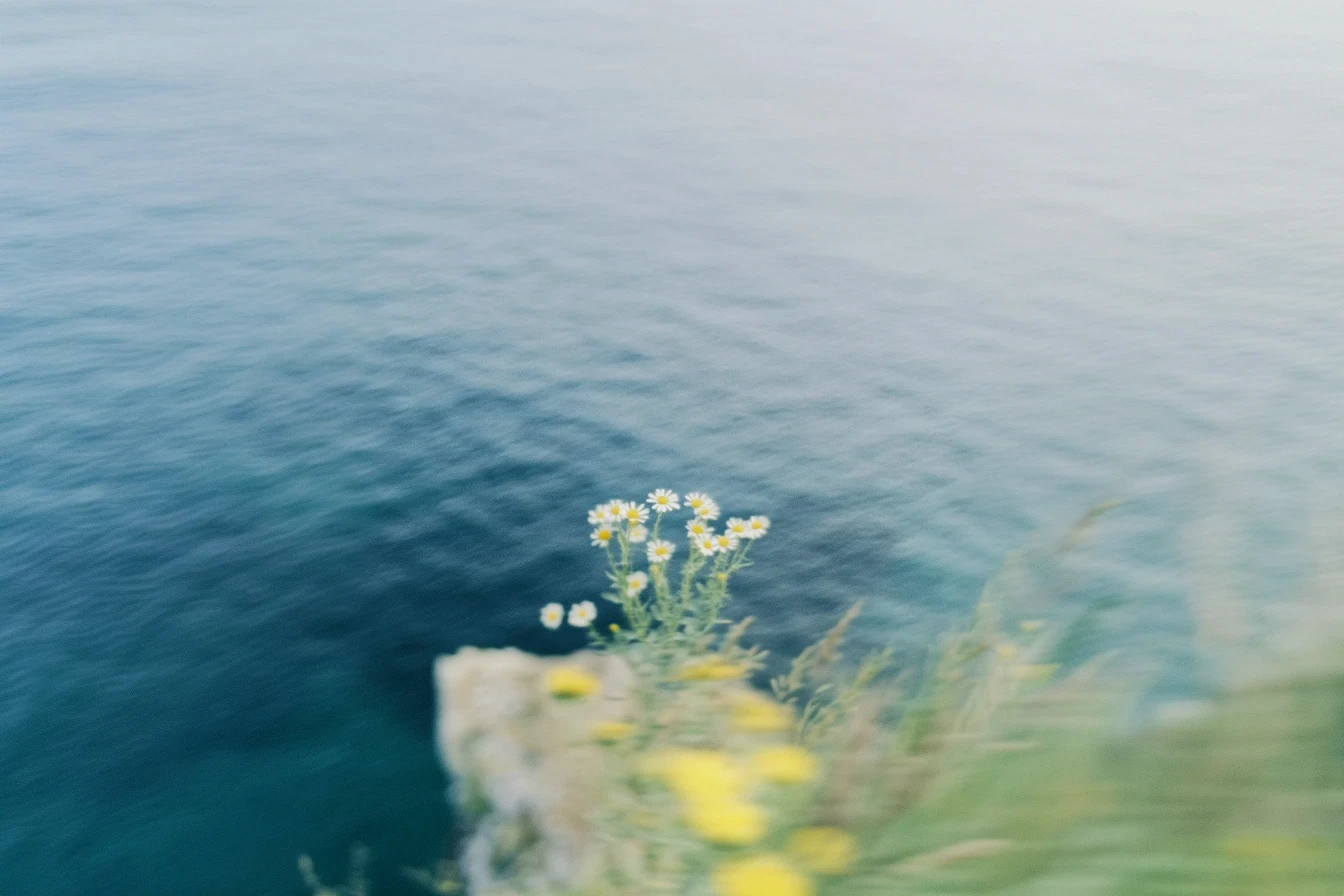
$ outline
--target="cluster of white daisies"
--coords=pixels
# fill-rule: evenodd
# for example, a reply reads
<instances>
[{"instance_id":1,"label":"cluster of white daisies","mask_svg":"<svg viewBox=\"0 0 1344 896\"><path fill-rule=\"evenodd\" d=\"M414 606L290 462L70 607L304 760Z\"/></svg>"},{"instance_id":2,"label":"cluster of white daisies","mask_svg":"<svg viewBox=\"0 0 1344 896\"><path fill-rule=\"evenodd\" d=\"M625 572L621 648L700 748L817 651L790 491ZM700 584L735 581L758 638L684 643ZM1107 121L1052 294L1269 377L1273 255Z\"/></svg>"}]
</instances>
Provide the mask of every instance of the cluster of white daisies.
<instances>
[{"instance_id":1,"label":"cluster of white daisies","mask_svg":"<svg viewBox=\"0 0 1344 896\"><path fill-rule=\"evenodd\" d=\"M646 544L646 555L649 564L667 564L676 550L674 543L658 539L651 540L647 524L651 512L659 515L683 508L682 498L669 489L656 489L641 503L613 499L588 511L588 523L595 527L589 535L594 546L608 548L622 535L629 544ZM728 518L721 533L709 524L720 517L720 506L705 493L695 492L685 495L684 504L695 516L685 524L691 547L706 557L735 550L744 542L759 539L767 533L770 523L768 517ZM568 614L569 625L586 628L596 619L597 611L591 600L571 605ZM560 603L551 603L541 609L541 622L549 629L557 629L567 617ZM635 571L626 577L627 595L638 596L648 585L648 574Z\"/></svg>"},{"instance_id":2,"label":"cluster of white daisies","mask_svg":"<svg viewBox=\"0 0 1344 896\"><path fill-rule=\"evenodd\" d=\"M658 489L648 495L644 503L615 500L599 505L588 513L588 522L595 527L590 534L592 545L603 548L610 546L622 526L628 541L633 544L645 543L650 536L646 525L650 511L659 514L682 509L681 498L669 489ZM685 495L685 506L695 514L685 527L692 546L707 556L736 549L743 540L754 540L766 534L771 521L765 516L727 519L723 533L716 533L710 523L720 517L720 506L706 494L696 492ZM649 563L666 563L675 551L675 546L668 541L654 540L646 545Z\"/></svg>"}]
</instances>

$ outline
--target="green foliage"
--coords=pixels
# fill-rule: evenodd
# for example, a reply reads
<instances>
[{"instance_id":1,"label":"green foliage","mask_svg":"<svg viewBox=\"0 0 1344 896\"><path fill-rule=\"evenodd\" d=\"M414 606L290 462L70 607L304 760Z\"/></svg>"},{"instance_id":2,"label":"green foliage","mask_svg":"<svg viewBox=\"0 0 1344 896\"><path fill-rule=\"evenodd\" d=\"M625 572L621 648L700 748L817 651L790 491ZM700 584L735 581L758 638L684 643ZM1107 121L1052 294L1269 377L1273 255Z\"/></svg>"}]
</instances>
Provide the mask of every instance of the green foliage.
<instances>
[{"instance_id":1,"label":"green foliage","mask_svg":"<svg viewBox=\"0 0 1344 896\"><path fill-rule=\"evenodd\" d=\"M610 558L608 599L621 607L627 623L610 634L593 632L593 648L623 658L636 675L621 722L602 737L602 783L590 795L590 850L574 888L545 891L588 896L826 896L968 894L1103 896L1335 896L1344 891L1344 667L1338 652L1291 675L1262 677L1219 690L1177 718L1162 718L1141 698L1146 680L1105 655L1059 667L1053 657L1080 654L1070 635L1092 624L1088 608L1054 608L1059 583L1035 573L1033 557L1055 559L1079 548L1111 504L1090 512L1060 539L1013 554L984 590L971 617L939 640L926 669L896 670L887 650L848 663L843 646L862 609L857 604L771 683L771 698L748 687L746 678L762 666L763 652L741 644L751 622L724 619L733 575L746 568L751 539L728 540L712 551L694 534L677 573L668 557L644 564L644 542L658 540L665 514L658 513L649 534L630 503L614 502L596 508L594 537ZM1206 602L1200 609L1205 626L1227 619ZM705 526L718 515L711 500L699 516ZM1224 658L1230 629L1226 624L1219 631Z\"/></svg>"}]
</instances>

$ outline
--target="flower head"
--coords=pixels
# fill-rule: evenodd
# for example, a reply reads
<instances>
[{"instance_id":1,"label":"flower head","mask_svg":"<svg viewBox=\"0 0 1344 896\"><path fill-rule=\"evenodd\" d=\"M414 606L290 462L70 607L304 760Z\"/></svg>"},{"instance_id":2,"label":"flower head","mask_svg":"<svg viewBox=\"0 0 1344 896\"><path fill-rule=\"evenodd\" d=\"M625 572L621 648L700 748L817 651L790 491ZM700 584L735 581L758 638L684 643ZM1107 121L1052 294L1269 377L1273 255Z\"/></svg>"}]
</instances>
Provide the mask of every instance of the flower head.
<instances>
[{"instance_id":1,"label":"flower head","mask_svg":"<svg viewBox=\"0 0 1344 896\"><path fill-rule=\"evenodd\" d=\"M590 535L592 546L605 547L609 546L614 535L614 531L610 525L604 523L593 530Z\"/></svg>"},{"instance_id":2,"label":"flower head","mask_svg":"<svg viewBox=\"0 0 1344 896\"><path fill-rule=\"evenodd\" d=\"M856 859L858 850L854 838L844 830L835 827L820 826L800 829L789 838L788 847L790 854L806 867L816 873L829 875L840 874L848 870Z\"/></svg>"},{"instance_id":3,"label":"flower head","mask_svg":"<svg viewBox=\"0 0 1344 896\"><path fill-rule=\"evenodd\" d=\"M765 836L767 825L766 814L760 807L740 798L732 797L712 796L693 799L684 803L683 808L685 822L702 838L708 842L721 845L744 846L759 842Z\"/></svg>"},{"instance_id":4,"label":"flower head","mask_svg":"<svg viewBox=\"0 0 1344 896\"><path fill-rule=\"evenodd\" d=\"M709 520L717 519L719 512L719 507L707 494L699 492L694 492L687 495L685 499L687 507L691 509L697 517Z\"/></svg>"},{"instance_id":5,"label":"flower head","mask_svg":"<svg viewBox=\"0 0 1344 896\"><path fill-rule=\"evenodd\" d=\"M688 537L693 540L698 537L712 534L712 528L703 520L699 518L694 518L687 522L686 527Z\"/></svg>"},{"instance_id":6,"label":"flower head","mask_svg":"<svg viewBox=\"0 0 1344 896\"><path fill-rule=\"evenodd\" d=\"M810 880L775 855L760 855L721 864L713 873L714 890L717 896L812 896L814 888Z\"/></svg>"},{"instance_id":7,"label":"flower head","mask_svg":"<svg viewBox=\"0 0 1344 896\"><path fill-rule=\"evenodd\" d=\"M675 546L670 542L663 540L657 540L649 542L647 549L647 556L649 564L659 564L669 562L675 551Z\"/></svg>"},{"instance_id":8,"label":"flower head","mask_svg":"<svg viewBox=\"0 0 1344 896\"><path fill-rule=\"evenodd\" d=\"M647 527L640 525L635 525L628 531L628 538L630 542L636 544L645 542L649 534Z\"/></svg>"},{"instance_id":9,"label":"flower head","mask_svg":"<svg viewBox=\"0 0 1344 896\"><path fill-rule=\"evenodd\" d=\"M725 525L725 531L739 538L752 538L749 521L741 518L734 517L728 519Z\"/></svg>"},{"instance_id":10,"label":"flower head","mask_svg":"<svg viewBox=\"0 0 1344 896\"><path fill-rule=\"evenodd\" d=\"M752 733L771 733L787 730L793 723L792 714L786 706L758 694L745 694L733 704L732 723L741 731Z\"/></svg>"},{"instance_id":11,"label":"flower head","mask_svg":"<svg viewBox=\"0 0 1344 896\"><path fill-rule=\"evenodd\" d=\"M760 515L750 517L747 522L750 533L747 537L753 539L757 539L765 535L769 529L770 525L770 521L768 517Z\"/></svg>"},{"instance_id":12,"label":"flower head","mask_svg":"<svg viewBox=\"0 0 1344 896\"><path fill-rule=\"evenodd\" d=\"M626 593L630 596L636 596L644 591L648 584L649 578L646 573L641 571L629 574L626 578Z\"/></svg>"},{"instance_id":13,"label":"flower head","mask_svg":"<svg viewBox=\"0 0 1344 896\"><path fill-rule=\"evenodd\" d=\"M775 746L761 749L754 753L751 758L753 768L760 777L769 782L779 784L802 784L812 780L816 776L818 763L816 757L805 749L795 746Z\"/></svg>"},{"instance_id":14,"label":"flower head","mask_svg":"<svg viewBox=\"0 0 1344 896\"><path fill-rule=\"evenodd\" d=\"M546 605L542 608L540 616L542 624L548 629L554 630L559 628L564 619L565 612L561 604L552 602Z\"/></svg>"},{"instance_id":15,"label":"flower head","mask_svg":"<svg viewBox=\"0 0 1344 896\"><path fill-rule=\"evenodd\" d=\"M587 627L596 619L597 613L595 605L589 600L570 606L568 617L569 624L574 627Z\"/></svg>"},{"instance_id":16,"label":"flower head","mask_svg":"<svg viewBox=\"0 0 1344 896\"><path fill-rule=\"evenodd\" d=\"M712 536L714 547L716 552L723 553L736 549L740 543L739 537L730 533L726 532L717 534Z\"/></svg>"},{"instance_id":17,"label":"flower head","mask_svg":"<svg viewBox=\"0 0 1344 896\"><path fill-rule=\"evenodd\" d=\"M591 696L600 690L600 682L593 675L582 669L571 666L559 666L549 669L545 677L545 686L551 695L560 698L575 698Z\"/></svg>"},{"instance_id":18,"label":"flower head","mask_svg":"<svg viewBox=\"0 0 1344 896\"><path fill-rule=\"evenodd\" d=\"M744 794L748 783L747 775L729 754L718 750L685 748L662 751L648 757L647 770L664 782L671 791L684 801L706 800L740 797Z\"/></svg>"},{"instance_id":19,"label":"flower head","mask_svg":"<svg viewBox=\"0 0 1344 896\"><path fill-rule=\"evenodd\" d=\"M648 495L647 504L656 512L661 513L680 509L680 502L677 494L668 489L658 489Z\"/></svg>"},{"instance_id":20,"label":"flower head","mask_svg":"<svg viewBox=\"0 0 1344 896\"><path fill-rule=\"evenodd\" d=\"M713 555L716 551L715 541L713 535L701 535L693 536L693 546L703 555L707 557Z\"/></svg>"},{"instance_id":21,"label":"flower head","mask_svg":"<svg viewBox=\"0 0 1344 896\"><path fill-rule=\"evenodd\" d=\"M589 525L597 526L607 523L614 522L615 518L611 511L609 504L605 503L599 505L588 512L587 518Z\"/></svg>"},{"instance_id":22,"label":"flower head","mask_svg":"<svg viewBox=\"0 0 1344 896\"><path fill-rule=\"evenodd\" d=\"M684 681L719 681L741 679L745 673L745 669L741 666L720 658L710 658L691 663L682 668L677 678Z\"/></svg>"},{"instance_id":23,"label":"flower head","mask_svg":"<svg viewBox=\"0 0 1344 896\"><path fill-rule=\"evenodd\" d=\"M593 725L590 731L591 738L599 743L610 744L616 743L630 736L635 730L635 726L628 722L608 720L598 722Z\"/></svg>"},{"instance_id":24,"label":"flower head","mask_svg":"<svg viewBox=\"0 0 1344 896\"><path fill-rule=\"evenodd\" d=\"M632 526L641 524L647 521L649 514L649 509L644 505L631 502L624 502L621 511L621 519L628 524Z\"/></svg>"}]
</instances>

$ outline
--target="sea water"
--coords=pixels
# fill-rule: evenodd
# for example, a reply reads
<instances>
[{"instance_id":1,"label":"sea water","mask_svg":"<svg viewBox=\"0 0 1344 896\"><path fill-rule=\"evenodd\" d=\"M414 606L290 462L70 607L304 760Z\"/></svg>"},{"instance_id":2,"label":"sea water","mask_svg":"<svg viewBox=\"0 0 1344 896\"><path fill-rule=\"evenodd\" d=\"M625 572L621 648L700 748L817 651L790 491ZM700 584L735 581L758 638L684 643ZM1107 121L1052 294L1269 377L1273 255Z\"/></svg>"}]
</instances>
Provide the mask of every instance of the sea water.
<instances>
[{"instance_id":1,"label":"sea water","mask_svg":"<svg viewBox=\"0 0 1344 896\"><path fill-rule=\"evenodd\" d=\"M1170 0L784 4L750 0L391 0L387 1L3 0L0 28L0 891L19 895L280 896L301 892L294 858L307 851L335 877L352 842L370 846L380 895L412 892L396 869L436 857L452 830L431 738L430 660L465 643L569 651L584 637L540 628L538 607L593 597L605 582L583 520L589 505L662 487L708 490L730 514L769 513L775 526L740 579L737 603L778 658L798 649L858 598L867 601L855 648L889 644L916 665L942 628L964 615L1005 554L1115 498L1087 565L1048 596L1109 606L1117 644L1179 657L1191 631L1186 524L1211 506L1246 508L1265 606L1289 605L1307 513L1344 484L1344 91L1344 14L1337 3Z\"/></svg>"}]
</instances>

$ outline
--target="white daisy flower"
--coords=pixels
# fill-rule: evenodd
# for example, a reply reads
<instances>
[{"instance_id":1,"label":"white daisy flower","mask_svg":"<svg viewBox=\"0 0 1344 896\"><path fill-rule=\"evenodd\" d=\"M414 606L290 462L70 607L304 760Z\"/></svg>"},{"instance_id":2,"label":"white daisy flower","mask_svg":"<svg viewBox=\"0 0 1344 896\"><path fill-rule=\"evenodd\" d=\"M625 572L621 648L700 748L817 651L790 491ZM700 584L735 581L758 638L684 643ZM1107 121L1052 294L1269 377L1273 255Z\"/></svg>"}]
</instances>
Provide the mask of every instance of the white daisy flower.
<instances>
[{"instance_id":1,"label":"white daisy flower","mask_svg":"<svg viewBox=\"0 0 1344 896\"><path fill-rule=\"evenodd\" d=\"M701 508L713 503L712 499L704 493L698 492L695 492L685 495L685 505L699 516Z\"/></svg>"},{"instance_id":2,"label":"white daisy flower","mask_svg":"<svg viewBox=\"0 0 1344 896\"><path fill-rule=\"evenodd\" d=\"M646 506L629 502L623 504L621 512L621 517L623 521L633 526L644 523L648 518L649 514L649 510Z\"/></svg>"},{"instance_id":3,"label":"white daisy flower","mask_svg":"<svg viewBox=\"0 0 1344 896\"><path fill-rule=\"evenodd\" d=\"M717 551L714 536L706 534L694 536L692 540L693 545L703 556L711 556Z\"/></svg>"},{"instance_id":4,"label":"white daisy flower","mask_svg":"<svg viewBox=\"0 0 1344 896\"><path fill-rule=\"evenodd\" d=\"M649 579L646 573L640 571L631 574L626 577L626 591L628 596L635 596L641 593L647 587Z\"/></svg>"},{"instance_id":5,"label":"white daisy flower","mask_svg":"<svg viewBox=\"0 0 1344 896\"><path fill-rule=\"evenodd\" d=\"M658 489L648 495L647 504L655 511L660 513L681 509L678 495L669 489Z\"/></svg>"},{"instance_id":6,"label":"white daisy flower","mask_svg":"<svg viewBox=\"0 0 1344 896\"><path fill-rule=\"evenodd\" d=\"M665 563L670 560L675 551L675 546L670 542L663 540L656 540L648 543L647 554L648 562L652 564L659 563Z\"/></svg>"},{"instance_id":7,"label":"white daisy flower","mask_svg":"<svg viewBox=\"0 0 1344 896\"><path fill-rule=\"evenodd\" d=\"M590 536L592 545L598 547L607 547L611 542L614 535L614 531L610 525L604 524L590 532Z\"/></svg>"},{"instance_id":8,"label":"white daisy flower","mask_svg":"<svg viewBox=\"0 0 1344 896\"><path fill-rule=\"evenodd\" d=\"M636 525L628 532L628 538L631 543L642 543L647 540L649 533L648 529L642 525Z\"/></svg>"},{"instance_id":9,"label":"white daisy flower","mask_svg":"<svg viewBox=\"0 0 1344 896\"><path fill-rule=\"evenodd\" d=\"M565 613L563 606L558 603L549 603L542 608L540 616L542 624L548 629L554 630L559 628L564 619Z\"/></svg>"},{"instance_id":10,"label":"white daisy flower","mask_svg":"<svg viewBox=\"0 0 1344 896\"><path fill-rule=\"evenodd\" d=\"M703 519L710 520L714 520L718 518L720 514L720 507L716 502L709 500L696 509L695 514Z\"/></svg>"},{"instance_id":11,"label":"white daisy flower","mask_svg":"<svg viewBox=\"0 0 1344 896\"><path fill-rule=\"evenodd\" d=\"M751 517L748 521L748 528L750 532L746 537L753 539L758 539L768 532L770 525L770 521L768 517L761 515Z\"/></svg>"},{"instance_id":12,"label":"white daisy flower","mask_svg":"<svg viewBox=\"0 0 1344 896\"><path fill-rule=\"evenodd\" d=\"M737 548L741 542L738 536L727 532L711 536L714 546L716 552L726 552Z\"/></svg>"},{"instance_id":13,"label":"white daisy flower","mask_svg":"<svg viewBox=\"0 0 1344 896\"><path fill-rule=\"evenodd\" d=\"M725 527L725 531L740 538L751 538L749 521L741 518L729 518L726 522Z\"/></svg>"},{"instance_id":14,"label":"white daisy flower","mask_svg":"<svg viewBox=\"0 0 1344 896\"><path fill-rule=\"evenodd\" d=\"M570 606L568 617L569 624L574 627L587 627L596 619L597 613L595 605L589 600Z\"/></svg>"},{"instance_id":15,"label":"white daisy flower","mask_svg":"<svg viewBox=\"0 0 1344 896\"><path fill-rule=\"evenodd\" d=\"M617 522L617 517L613 511L612 502L606 502L596 506L596 507L589 511L587 517L589 525L597 526L603 524Z\"/></svg>"},{"instance_id":16,"label":"white daisy flower","mask_svg":"<svg viewBox=\"0 0 1344 896\"><path fill-rule=\"evenodd\" d=\"M704 521L698 518L695 518L687 522L686 527L688 536L693 540L698 537L712 534L712 528Z\"/></svg>"}]
</instances>

